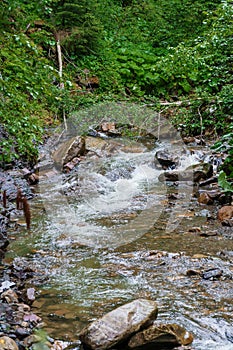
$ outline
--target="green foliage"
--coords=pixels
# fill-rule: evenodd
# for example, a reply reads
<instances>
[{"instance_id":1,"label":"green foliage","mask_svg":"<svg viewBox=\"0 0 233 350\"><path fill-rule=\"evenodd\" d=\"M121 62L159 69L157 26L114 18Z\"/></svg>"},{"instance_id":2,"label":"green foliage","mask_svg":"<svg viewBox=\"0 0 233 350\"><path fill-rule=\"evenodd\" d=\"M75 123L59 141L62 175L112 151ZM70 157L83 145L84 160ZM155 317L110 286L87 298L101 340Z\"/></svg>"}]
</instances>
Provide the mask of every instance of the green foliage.
<instances>
[{"instance_id":1,"label":"green foliage","mask_svg":"<svg viewBox=\"0 0 233 350\"><path fill-rule=\"evenodd\" d=\"M60 1L52 1L52 9L51 24L53 24L56 35L60 40L62 45L69 55L79 57L93 52L97 53L99 48L102 28L100 19L95 14L95 1L77 0L72 1L68 0L64 0Z\"/></svg>"},{"instance_id":2,"label":"green foliage","mask_svg":"<svg viewBox=\"0 0 233 350\"><path fill-rule=\"evenodd\" d=\"M49 99L52 94L51 82L57 74L54 69L44 57L36 45L24 34L10 34L4 31L0 38L0 44L1 48L0 55L0 59L2 70L0 80L0 102L1 106L0 113L0 121L9 137L7 141L4 139L0 141L1 152L0 159L1 164L10 162L14 159L23 156L31 160L35 159L37 152L37 147L38 143L41 139L43 132L42 126L43 116L47 118L48 112L44 111L49 105L52 110L54 107L53 101Z\"/></svg>"},{"instance_id":3,"label":"green foliage","mask_svg":"<svg viewBox=\"0 0 233 350\"><path fill-rule=\"evenodd\" d=\"M227 181L227 177L224 171L220 171L218 178L218 183L221 188L226 192L230 192L233 193L233 185L231 183Z\"/></svg>"},{"instance_id":4,"label":"green foliage","mask_svg":"<svg viewBox=\"0 0 233 350\"><path fill-rule=\"evenodd\" d=\"M233 97L232 74L232 48L233 44L232 25L233 11L231 2L223 1L157 0L130 1L106 0L40 0L4 0L0 17L0 64L1 68L0 83L0 101L1 105L0 122L9 138L1 140L1 161L8 162L21 156L33 159L36 155L36 147L42 138L42 128L47 118L60 118L64 115L69 116L79 108L100 102L116 99L133 99L156 101L156 106L161 109L157 101L166 99L171 102L178 100L184 101L181 105L165 108L165 112L184 133L199 134L214 130L215 134L222 134L232 122ZM62 82L57 74L58 67L56 43L57 39L61 42L63 66ZM88 77L97 76L100 85L97 89L81 84ZM230 150L225 164L231 169L232 154ZM64 85L64 89L60 89L61 81ZM228 176L232 172L224 169Z\"/></svg>"},{"instance_id":5,"label":"green foliage","mask_svg":"<svg viewBox=\"0 0 233 350\"><path fill-rule=\"evenodd\" d=\"M222 166L222 169L227 176L229 178L233 178L233 130L233 123L231 123L229 129L230 132L226 133L218 142L217 141L213 147L216 150L214 151L219 151L223 152L227 154L227 156Z\"/></svg>"}]
</instances>

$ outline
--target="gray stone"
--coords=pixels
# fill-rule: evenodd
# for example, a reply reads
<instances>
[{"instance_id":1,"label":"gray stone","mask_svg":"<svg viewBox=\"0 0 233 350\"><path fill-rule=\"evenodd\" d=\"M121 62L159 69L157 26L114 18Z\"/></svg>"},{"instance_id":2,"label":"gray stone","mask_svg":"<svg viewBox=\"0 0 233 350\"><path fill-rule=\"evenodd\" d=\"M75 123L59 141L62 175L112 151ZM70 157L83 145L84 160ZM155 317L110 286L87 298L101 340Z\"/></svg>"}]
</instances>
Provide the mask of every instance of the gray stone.
<instances>
[{"instance_id":1,"label":"gray stone","mask_svg":"<svg viewBox=\"0 0 233 350\"><path fill-rule=\"evenodd\" d=\"M172 154L172 153L165 150L160 150L156 152L155 157L155 162L156 164L156 159L163 168L164 169L170 168L174 168L178 163L178 156L176 152L176 154Z\"/></svg>"},{"instance_id":2,"label":"gray stone","mask_svg":"<svg viewBox=\"0 0 233 350\"><path fill-rule=\"evenodd\" d=\"M186 345L192 343L193 339L192 334L187 331L182 327L176 324L154 324L142 331L137 333L132 337L128 343L129 348L134 349L138 348L143 349L153 345L157 346L165 344L169 346Z\"/></svg>"},{"instance_id":3,"label":"gray stone","mask_svg":"<svg viewBox=\"0 0 233 350\"><path fill-rule=\"evenodd\" d=\"M60 169L62 169L64 165L70 162L73 158L78 157L84 154L85 150L85 140L84 138L80 136L76 136L63 143L57 150L53 152L52 157L56 166Z\"/></svg>"},{"instance_id":4,"label":"gray stone","mask_svg":"<svg viewBox=\"0 0 233 350\"><path fill-rule=\"evenodd\" d=\"M124 305L108 313L101 318L93 322L81 331L80 340L85 344L92 349L104 350L108 349L122 341L127 339L132 334L144 328L150 324L150 322L156 319L158 310L156 302L154 301L142 299L139 299Z\"/></svg>"}]
</instances>

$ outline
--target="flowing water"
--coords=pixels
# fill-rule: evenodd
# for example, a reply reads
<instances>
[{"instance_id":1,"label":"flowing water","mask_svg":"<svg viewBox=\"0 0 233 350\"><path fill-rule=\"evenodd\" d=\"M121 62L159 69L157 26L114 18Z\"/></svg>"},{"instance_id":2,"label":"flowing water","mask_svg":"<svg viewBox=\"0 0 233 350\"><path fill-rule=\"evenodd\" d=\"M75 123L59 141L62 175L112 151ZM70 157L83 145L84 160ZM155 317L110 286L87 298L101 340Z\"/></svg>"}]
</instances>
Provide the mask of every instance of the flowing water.
<instances>
[{"instance_id":1,"label":"flowing water","mask_svg":"<svg viewBox=\"0 0 233 350\"><path fill-rule=\"evenodd\" d=\"M184 326L195 335L193 346L195 350L228 350L233 349L232 281L230 277L223 280L206 280L198 276L187 276L187 270L207 269L216 266L230 276L232 275L232 265L229 259L220 259L219 252L233 250L232 239L220 235L203 237L196 231L190 233L190 228L197 227L204 231L219 231L218 223L206 220L210 208L198 206L191 181L173 185L157 180L162 171L154 162L155 149L164 145L146 148L140 143L141 151L135 150L135 144L131 150L115 152L112 156L88 158L80 164L78 171L67 175L57 173L51 177L42 179L39 186L35 188L37 195L31 203L33 220L33 225L30 235L23 230L15 236L7 257L24 257L41 274L42 282L38 276L37 286L38 296L34 304L35 312L43 317L46 331L55 338L73 341L77 341L79 331L89 322L118 306L138 298L147 298L157 300L159 311L158 320L162 322L174 322ZM198 161L187 149L185 154L180 158L180 169Z\"/></svg>"}]
</instances>

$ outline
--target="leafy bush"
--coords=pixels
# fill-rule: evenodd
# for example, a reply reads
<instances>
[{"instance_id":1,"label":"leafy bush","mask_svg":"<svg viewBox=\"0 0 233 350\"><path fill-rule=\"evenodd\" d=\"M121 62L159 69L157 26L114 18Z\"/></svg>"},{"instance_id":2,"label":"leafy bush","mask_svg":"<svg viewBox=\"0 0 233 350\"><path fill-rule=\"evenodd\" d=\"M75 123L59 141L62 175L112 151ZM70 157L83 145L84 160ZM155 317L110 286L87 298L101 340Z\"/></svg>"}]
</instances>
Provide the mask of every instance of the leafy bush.
<instances>
[{"instance_id":1,"label":"leafy bush","mask_svg":"<svg viewBox=\"0 0 233 350\"><path fill-rule=\"evenodd\" d=\"M156 101L166 99L171 102L181 100L184 104L165 109L176 126L180 126L184 133L201 134L213 129L216 135L225 132L228 124L232 122L231 112L233 107L232 78L232 7L230 2L224 1L199 0L192 3L188 0L180 1L132 0L128 1L92 0L71 1L53 0L30 1L24 0L8 0L3 2L0 17L0 63L1 67L0 84L0 101L1 105L0 123L5 125L4 131L10 140L3 139L0 146L2 151L1 160L6 162L21 156L34 158L36 154L36 147L42 136L42 128L48 118L56 120L63 116L71 114L81 106L88 106L97 102L124 99L154 101L156 106L161 107ZM80 81L85 79L87 70L90 76L98 76L99 84L98 89L89 89L80 85ZM59 77L57 70L58 65L56 42L59 38L62 46L63 76ZM62 82L65 89L59 88Z\"/></svg>"},{"instance_id":2,"label":"leafy bush","mask_svg":"<svg viewBox=\"0 0 233 350\"><path fill-rule=\"evenodd\" d=\"M23 156L29 159L35 158L37 151L37 145L43 133L42 124L43 126L43 118L47 118L48 114L46 108L54 108L55 90L51 89L53 78L58 75L54 69L44 57L36 45L24 34L11 34L3 32L0 38L0 44L1 48L0 55L0 59L2 70L0 81L0 102L1 106L0 113L0 123L4 125L5 130L9 137L8 142L4 139L0 141L1 153L0 162L9 162L16 158Z\"/></svg>"}]
</instances>

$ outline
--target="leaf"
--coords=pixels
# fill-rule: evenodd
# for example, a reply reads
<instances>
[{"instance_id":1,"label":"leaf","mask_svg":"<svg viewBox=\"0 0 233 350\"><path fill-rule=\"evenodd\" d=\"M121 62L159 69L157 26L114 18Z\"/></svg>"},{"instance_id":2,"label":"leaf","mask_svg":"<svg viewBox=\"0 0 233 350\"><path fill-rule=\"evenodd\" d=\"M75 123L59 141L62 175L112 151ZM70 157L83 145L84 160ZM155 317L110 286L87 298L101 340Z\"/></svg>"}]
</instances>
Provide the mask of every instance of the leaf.
<instances>
[{"instance_id":1,"label":"leaf","mask_svg":"<svg viewBox=\"0 0 233 350\"><path fill-rule=\"evenodd\" d=\"M230 184L227 180L226 173L224 171L220 171L218 178L218 183L220 187L222 187L225 192L229 192L233 193L233 188L232 184Z\"/></svg>"}]
</instances>

